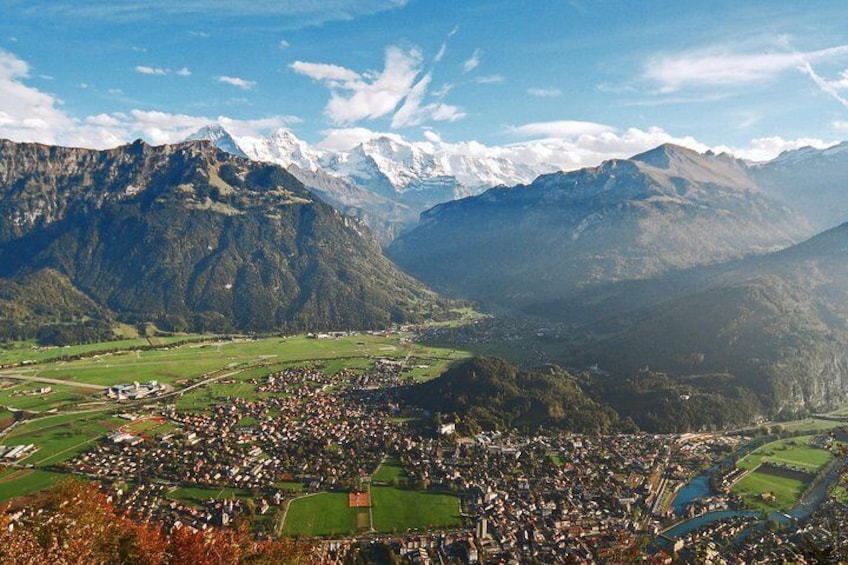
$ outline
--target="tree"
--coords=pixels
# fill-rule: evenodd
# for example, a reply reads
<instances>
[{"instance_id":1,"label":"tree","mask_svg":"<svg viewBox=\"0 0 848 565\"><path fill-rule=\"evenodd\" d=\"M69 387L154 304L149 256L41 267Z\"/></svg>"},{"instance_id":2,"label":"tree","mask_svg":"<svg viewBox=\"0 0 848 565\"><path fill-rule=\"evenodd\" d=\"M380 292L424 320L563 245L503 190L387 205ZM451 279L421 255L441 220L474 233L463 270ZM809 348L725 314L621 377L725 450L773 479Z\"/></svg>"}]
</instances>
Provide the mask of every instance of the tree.
<instances>
[{"instance_id":1,"label":"tree","mask_svg":"<svg viewBox=\"0 0 848 565\"><path fill-rule=\"evenodd\" d=\"M307 562L309 546L289 541L254 541L245 523L236 530L214 529L200 532L186 527L167 532L155 524L134 521L118 513L94 484L69 480L35 498L14 522L7 511L0 513L0 563L13 563L23 565L40 565L46 563L58 565L104 565L119 564L150 565L180 565L188 563L195 565L275 565L279 564L294 565Z\"/></svg>"}]
</instances>

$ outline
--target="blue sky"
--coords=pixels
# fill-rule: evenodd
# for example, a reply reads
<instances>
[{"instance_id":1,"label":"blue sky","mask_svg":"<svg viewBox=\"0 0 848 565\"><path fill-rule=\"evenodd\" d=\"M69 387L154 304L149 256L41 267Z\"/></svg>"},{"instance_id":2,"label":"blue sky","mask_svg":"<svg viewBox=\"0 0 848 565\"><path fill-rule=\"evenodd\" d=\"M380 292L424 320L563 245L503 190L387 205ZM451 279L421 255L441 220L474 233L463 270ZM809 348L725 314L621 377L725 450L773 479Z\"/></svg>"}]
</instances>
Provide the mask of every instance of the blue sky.
<instances>
[{"instance_id":1,"label":"blue sky","mask_svg":"<svg viewBox=\"0 0 848 565\"><path fill-rule=\"evenodd\" d=\"M702 149L727 149L750 158L764 158L803 144L825 145L848 137L848 7L842 2L719 1L715 2L567 0L448 1L434 0L300 0L206 1L0 0L0 137L106 148L140 136L154 143L177 141L204 122L216 120L242 134L257 134L284 125L310 143L342 149L377 132L389 132L407 139L494 146L540 146L574 152L575 166L671 140Z\"/></svg>"}]
</instances>

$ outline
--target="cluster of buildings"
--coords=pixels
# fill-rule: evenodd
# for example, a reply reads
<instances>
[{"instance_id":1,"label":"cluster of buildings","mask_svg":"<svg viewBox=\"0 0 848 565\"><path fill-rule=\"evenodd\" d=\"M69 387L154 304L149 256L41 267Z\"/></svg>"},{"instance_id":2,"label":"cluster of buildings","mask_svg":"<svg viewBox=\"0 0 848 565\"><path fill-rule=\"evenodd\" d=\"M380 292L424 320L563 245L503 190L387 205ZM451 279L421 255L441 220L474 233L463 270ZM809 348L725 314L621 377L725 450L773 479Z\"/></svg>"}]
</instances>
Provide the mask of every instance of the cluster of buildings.
<instances>
[{"instance_id":1,"label":"cluster of buildings","mask_svg":"<svg viewBox=\"0 0 848 565\"><path fill-rule=\"evenodd\" d=\"M698 471L719 461L742 440L710 434L687 436L635 434L598 437L572 434L526 436L510 433L482 433L470 439L457 436L451 426L411 425L396 417L403 409L395 392L403 385L402 364L387 358L365 372L345 369L331 375L313 367L290 368L251 382L251 391L239 397L221 398L196 410L179 410L174 406L160 408L161 415L177 426L177 430L158 437L143 438L118 432L65 464L66 469L113 484L113 500L134 515L198 529L229 524L241 515L273 516L292 495L291 483L299 483L308 491L362 489L387 454L398 459L406 470L408 487L453 493L460 497L464 525L454 531L438 531L392 536L368 532L357 538L325 541L321 546L321 562L344 564L363 552L363 544L381 543L413 563L541 563L672 562L670 555L645 553L645 548L674 519L668 506L677 488ZM726 559L725 548L717 542L744 529L744 519L711 525L713 529L694 533L677 559ZM250 499L211 500L195 506L175 499L171 490L184 487L235 488L251 493ZM788 546L792 535L754 543L760 534L746 538L744 549L754 564L766 547Z\"/></svg>"},{"instance_id":2,"label":"cluster of buildings","mask_svg":"<svg viewBox=\"0 0 848 565\"><path fill-rule=\"evenodd\" d=\"M140 400L160 395L166 391L166 387L154 380L144 383L134 382L130 384L121 384L108 387L104 392L105 397L111 400L119 401L126 400Z\"/></svg>"},{"instance_id":3,"label":"cluster of buildings","mask_svg":"<svg viewBox=\"0 0 848 565\"><path fill-rule=\"evenodd\" d=\"M0 446L0 458L6 462L13 462L28 457L37 451L37 447L33 444L25 444L21 445L12 445Z\"/></svg>"}]
</instances>

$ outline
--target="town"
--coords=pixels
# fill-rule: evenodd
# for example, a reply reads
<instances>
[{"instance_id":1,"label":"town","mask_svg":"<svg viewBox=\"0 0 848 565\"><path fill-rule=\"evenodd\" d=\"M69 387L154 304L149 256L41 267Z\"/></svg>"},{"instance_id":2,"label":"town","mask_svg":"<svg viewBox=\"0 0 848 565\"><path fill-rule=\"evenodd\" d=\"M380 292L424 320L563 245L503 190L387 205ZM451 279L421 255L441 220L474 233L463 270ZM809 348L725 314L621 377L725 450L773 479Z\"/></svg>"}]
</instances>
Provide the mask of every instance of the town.
<instances>
[{"instance_id":1,"label":"town","mask_svg":"<svg viewBox=\"0 0 848 565\"><path fill-rule=\"evenodd\" d=\"M7 428L1 454L12 484L28 473L75 477L98 484L118 509L137 519L198 531L247 525L258 539L291 538L312 544L314 563L385 562L388 556L410 563L764 563L790 559L802 564L811 547L842 548L847 514L844 469L848 440L842 416L735 431L676 434L623 433L600 435L506 429L469 431L458 415L429 413L405 401L402 392L419 378L431 379L458 355L454 349L429 349L418 342L441 331L434 329L417 335L404 330L383 335L331 334L284 340L191 341L145 354L169 367L172 359L188 354L220 365L195 377L169 376L163 381L116 377L99 395L85 397L98 420L83 420L80 431L59 433L61 446L54 447L42 433L28 433L26 420ZM62 407L66 399L39 384L9 385L8 402L40 402ZM117 353L106 359L125 364L130 375L137 363L148 370L143 357ZM78 376L101 370L103 355L78 360ZM777 488L760 492L750 486L770 481L792 484L794 498ZM464 336L484 336L501 330L482 324ZM270 362L287 349L297 350L300 360ZM334 349L329 360L311 359L317 347ZM242 350L251 355L238 362Z\"/></svg>"}]
</instances>

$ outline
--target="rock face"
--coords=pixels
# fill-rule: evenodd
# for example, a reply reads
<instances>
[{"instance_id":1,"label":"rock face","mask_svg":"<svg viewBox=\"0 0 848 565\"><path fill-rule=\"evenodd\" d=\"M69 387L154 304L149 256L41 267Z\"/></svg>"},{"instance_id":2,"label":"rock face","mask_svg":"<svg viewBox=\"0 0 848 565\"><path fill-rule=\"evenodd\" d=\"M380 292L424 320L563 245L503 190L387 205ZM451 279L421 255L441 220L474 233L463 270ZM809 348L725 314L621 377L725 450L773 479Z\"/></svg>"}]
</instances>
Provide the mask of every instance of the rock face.
<instances>
[{"instance_id":1,"label":"rock face","mask_svg":"<svg viewBox=\"0 0 848 565\"><path fill-rule=\"evenodd\" d=\"M324 203L282 167L252 162L217 149L206 141L154 147L138 142L104 152L0 141L0 276L7 281L38 281L37 273L54 273L47 279L70 282L66 286L126 321L155 321L169 328L263 330L289 328L369 328L417 317L416 309L432 305L435 296L385 259L365 227ZM80 304L80 296L72 296L71 304Z\"/></svg>"},{"instance_id":2,"label":"rock face","mask_svg":"<svg viewBox=\"0 0 848 565\"><path fill-rule=\"evenodd\" d=\"M725 261L751 254L780 249L803 239L811 231L803 218L760 191L744 163L726 155L700 154L680 147L665 145L627 160L611 160L595 168L541 176L530 185L492 189L481 195L439 205L422 214L420 225L393 242L387 253L404 269L439 289L501 306L519 307L573 295L586 287L623 280L652 278L666 272Z\"/></svg>"}]
</instances>

